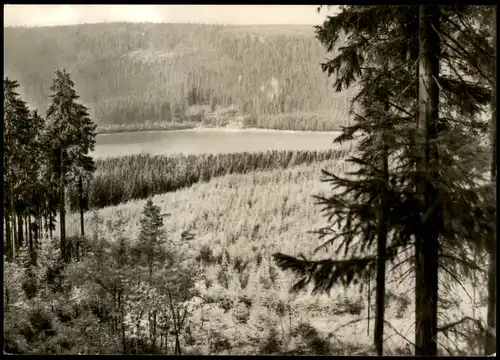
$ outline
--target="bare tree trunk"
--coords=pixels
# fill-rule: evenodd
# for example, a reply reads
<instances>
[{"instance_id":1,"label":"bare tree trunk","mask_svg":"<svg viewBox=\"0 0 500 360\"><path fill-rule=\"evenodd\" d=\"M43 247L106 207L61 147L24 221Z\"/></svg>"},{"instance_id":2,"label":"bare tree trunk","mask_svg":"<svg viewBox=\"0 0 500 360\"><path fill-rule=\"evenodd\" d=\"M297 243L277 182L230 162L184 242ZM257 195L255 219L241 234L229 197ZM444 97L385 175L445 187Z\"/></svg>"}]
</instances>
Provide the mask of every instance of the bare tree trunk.
<instances>
[{"instance_id":1,"label":"bare tree trunk","mask_svg":"<svg viewBox=\"0 0 500 360\"><path fill-rule=\"evenodd\" d=\"M487 284L488 290L487 327L487 332L485 342L485 355L490 355L496 353L496 277L497 261L496 230L495 235L492 240L492 248L491 248L488 271L488 280ZM496 200L497 164L497 157L496 153L497 147L497 105L496 101L497 91L496 83L497 79L497 67L496 50L495 53L492 89L492 101L491 106L492 114L490 126L492 154L491 169L491 178L492 186ZM493 39L493 49L497 49L497 25L496 27L497 16L495 7L493 11L492 31ZM495 217L496 215L496 207L495 209Z\"/></svg>"},{"instance_id":2,"label":"bare tree trunk","mask_svg":"<svg viewBox=\"0 0 500 360\"><path fill-rule=\"evenodd\" d=\"M169 329L170 328L166 327L165 332L165 354L168 354L168 337Z\"/></svg>"},{"instance_id":3,"label":"bare tree trunk","mask_svg":"<svg viewBox=\"0 0 500 360\"><path fill-rule=\"evenodd\" d=\"M60 202L59 206L60 224L60 241L61 255L63 260L67 260L66 238L65 227L65 191L63 162L64 162L63 154L63 150L61 147L60 152L60 169L59 190Z\"/></svg>"},{"instance_id":4,"label":"bare tree trunk","mask_svg":"<svg viewBox=\"0 0 500 360\"><path fill-rule=\"evenodd\" d=\"M156 309L153 314L153 349L157 348L156 347L157 328L157 316Z\"/></svg>"},{"instance_id":5,"label":"bare tree trunk","mask_svg":"<svg viewBox=\"0 0 500 360\"><path fill-rule=\"evenodd\" d=\"M11 203L12 215L13 225L13 229L12 255L14 260L16 257L17 252L18 248L18 236L17 221L17 217L14 209L13 203Z\"/></svg>"},{"instance_id":6,"label":"bare tree trunk","mask_svg":"<svg viewBox=\"0 0 500 360\"><path fill-rule=\"evenodd\" d=\"M437 137L436 127L439 105L439 88L437 82L439 75L439 66L440 40L436 30L440 27L440 11L438 5L419 5L419 37L421 53L419 63L419 112L417 132L418 159L417 164L417 172L419 176L417 190L421 197L421 208L420 213L422 221L420 232L416 237L415 245L416 275L416 302L415 306L416 332L416 356L437 356L437 312L438 290L438 241L440 212L432 209L437 198L435 189L428 180L434 176L435 162L437 155L434 150L435 145L430 143Z\"/></svg>"},{"instance_id":7,"label":"bare tree trunk","mask_svg":"<svg viewBox=\"0 0 500 360\"><path fill-rule=\"evenodd\" d=\"M11 224L10 223L10 209L6 207L4 208L5 214L5 237L6 241L5 246L5 252L7 256L7 260L11 261L13 257L12 244Z\"/></svg>"},{"instance_id":8,"label":"bare tree trunk","mask_svg":"<svg viewBox=\"0 0 500 360\"><path fill-rule=\"evenodd\" d=\"M9 290L6 286L5 288L5 297L4 312L8 312L9 311L10 299Z\"/></svg>"},{"instance_id":9,"label":"bare tree trunk","mask_svg":"<svg viewBox=\"0 0 500 360\"><path fill-rule=\"evenodd\" d=\"M11 214L13 210L10 205L11 203L10 199L11 195L7 184L4 184L4 198L6 199L4 207L4 213L5 213L4 217L5 221L5 241L6 239L5 248L5 253L7 256L7 260L13 260L13 250L11 227Z\"/></svg>"},{"instance_id":10,"label":"bare tree trunk","mask_svg":"<svg viewBox=\"0 0 500 360\"><path fill-rule=\"evenodd\" d=\"M53 216L52 215L51 213L49 216L49 235L52 240L53 238L53 233L52 228L50 224L52 224L54 220Z\"/></svg>"},{"instance_id":11,"label":"bare tree trunk","mask_svg":"<svg viewBox=\"0 0 500 360\"><path fill-rule=\"evenodd\" d=\"M31 222L31 217L32 216L28 215L27 224L28 224L29 240L29 247L30 251L31 263L34 264L35 262L35 250L34 246L32 229Z\"/></svg>"},{"instance_id":12,"label":"bare tree trunk","mask_svg":"<svg viewBox=\"0 0 500 360\"><path fill-rule=\"evenodd\" d=\"M4 202L3 206L5 226L5 243L4 252L7 256L7 260L12 260L12 239L10 219L10 215L12 210L10 207L10 197L11 197L9 189L8 184L4 182ZM7 173L4 165L4 174Z\"/></svg>"},{"instance_id":13,"label":"bare tree trunk","mask_svg":"<svg viewBox=\"0 0 500 360\"><path fill-rule=\"evenodd\" d=\"M85 207L83 201L83 182L81 176L79 178L79 199L80 217L81 237L81 241L84 241L85 234L84 227L84 215ZM79 247L80 241L78 241L77 240L76 251L77 260L79 260Z\"/></svg>"},{"instance_id":14,"label":"bare tree trunk","mask_svg":"<svg viewBox=\"0 0 500 360\"><path fill-rule=\"evenodd\" d=\"M37 222L33 222L32 227L33 225L34 239L34 249L33 256L34 254L33 260L33 264L35 264L37 263L39 244L39 240L41 236L41 228L39 225L40 221L35 221ZM40 219L39 217L38 220Z\"/></svg>"},{"instance_id":15,"label":"bare tree trunk","mask_svg":"<svg viewBox=\"0 0 500 360\"><path fill-rule=\"evenodd\" d=\"M30 239L29 236L29 217L26 215L23 220L24 222L24 237L27 243L29 244Z\"/></svg>"},{"instance_id":16,"label":"bare tree trunk","mask_svg":"<svg viewBox=\"0 0 500 360\"><path fill-rule=\"evenodd\" d=\"M382 173L384 185L384 192L381 198L381 209L379 221L379 228L377 246L377 263L376 286L376 313L374 335L374 340L376 351L378 356L383 356L383 341L384 329L385 307L385 284L387 248L387 237L388 233L387 222L387 195L389 179L388 150L386 135L383 133L383 147L381 163L382 167ZM389 114L389 105L386 99L384 106L386 113ZM384 68L386 72L389 70L388 64L386 61Z\"/></svg>"},{"instance_id":17,"label":"bare tree trunk","mask_svg":"<svg viewBox=\"0 0 500 360\"><path fill-rule=\"evenodd\" d=\"M17 249L18 249L22 246L24 241L23 238L23 222L22 215L19 215L17 216L18 220L18 238Z\"/></svg>"},{"instance_id":18,"label":"bare tree trunk","mask_svg":"<svg viewBox=\"0 0 500 360\"><path fill-rule=\"evenodd\" d=\"M48 224L48 218L46 214L45 213L43 217L44 225L44 236L45 236L49 233Z\"/></svg>"},{"instance_id":19,"label":"bare tree trunk","mask_svg":"<svg viewBox=\"0 0 500 360\"><path fill-rule=\"evenodd\" d=\"M35 238L36 244L36 248L38 248L40 239L42 236L42 221L41 214L39 214L36 220L37 231L36 232L36 240Z\"/></svg>"},{"instance_id":20,"label":"bare tree trunk","mask_svg":"<svg viewBox=\"0 0 500 360\"><path fill-rule=\"evenodd\" d=\"M370 270L367 274L367 336L370 336L370 331L371 311L371 273Z\"/></svg>"},{"instance_id":21,"label":"bare tree trunk","mask_svg":"<svg viewBox=\"0 0 500 360\"><path fill-rule=\"evenodd\" d=\"M39 240L42 236L43 222L42 218L43 218L41 206L41 202L40 201L37 205L37 218L36 220L38 229L37 236L37 245L38 247L38 242Z\"/></svg>"},{"instance_id":22,"label":"bare tree trunk","mask_svg":"<svg viewBox=\"0 0 500 360\"><path fill-rule=\"evenodd\" d=\"M168 292L168 295L170 303L170 307L172 315L173 323L174 327L175 343L175 347L174 351L175 355L181 355L181 350L179 338L180 334L180 328L181 324L179 324L180 320L179 312L176 313L170 292Z\"/></svg>"},{"instance_id":23,"label":"bare tree trunk","mask_svg":"<svg viewBox=\"0 0 500 360\"><path fill-rule=\"evenodd\" d=\"M181 350L179 338L179 335L177 331L175 333L175 355L182 355Z\"/></svg>"},{"instance_id":24,"label":"bare tree trunk","mask_svg":"<svg viewBox=\"0 0 500 360\"><path fill-rule=\"evenodd\" d=\"M55 206L55 199L52 199L49 204L50 208L49 209L49 231L51 239L52 239L54 234L52 229L51 224L55 224L56 220L56 215L53 211L52 206Z\"/></svg>"},{"instance_id":25,"label":"bare tree trunk","mask_svg":"<svg viewBox=\"0 0 500 360\"><path fill-rule=\"evenodd\" d=\"M121 332L122 337L123 353L126 354L127 352L126 341L125 332L124 313L124 305L122 302L121 293L120 291L118 298L118 305L120 309L121 319Z\"/></svg>"}]
</instances>

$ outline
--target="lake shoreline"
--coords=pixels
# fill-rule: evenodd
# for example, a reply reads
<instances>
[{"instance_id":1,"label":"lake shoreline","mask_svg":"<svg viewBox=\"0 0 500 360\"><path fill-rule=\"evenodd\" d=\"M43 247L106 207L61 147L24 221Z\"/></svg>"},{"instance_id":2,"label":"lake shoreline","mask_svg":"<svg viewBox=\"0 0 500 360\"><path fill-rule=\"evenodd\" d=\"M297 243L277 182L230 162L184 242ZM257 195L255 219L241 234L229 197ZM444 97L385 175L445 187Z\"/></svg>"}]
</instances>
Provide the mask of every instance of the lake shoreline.
<instances>
[{"instance_id":1,"label":"lake shoreline","mask_svg":"<svg viewBox=\"0 0 500 360\"><path fill-rule=\"evenodd\" d=\"M105 131L97 132L97 135L111 135L125 133L146 133L169 132L234 132L269 133L306 134L312 134L316 133L327 134L337 134L342 130L325 131L317 130L313 131L309 130L285 130L249 127L234 128L226 127L191 127L193 128L175 129L149 129L151 130L141 129L120 130L116 131Z\"/></svg>"},{"instance_id":2,"label":"lake shoreline","mask_svg":"<svg viewBox=\"0 0 500 360\"><path fill-rule=\"evenodd\" d=\"M292 150L296 151L313 150L325 150L340 146L332 143L340 132L334 132L279 130L250 128L199 128L191 129L164 131L148 131L104 134L97 137L96 147L92 153L92 157L109 157L120 156L138 153L148 153L158 155L162 155L178 153L191 154L214 153L255 152L274 150Z\"/></svg>"}]
</instances>

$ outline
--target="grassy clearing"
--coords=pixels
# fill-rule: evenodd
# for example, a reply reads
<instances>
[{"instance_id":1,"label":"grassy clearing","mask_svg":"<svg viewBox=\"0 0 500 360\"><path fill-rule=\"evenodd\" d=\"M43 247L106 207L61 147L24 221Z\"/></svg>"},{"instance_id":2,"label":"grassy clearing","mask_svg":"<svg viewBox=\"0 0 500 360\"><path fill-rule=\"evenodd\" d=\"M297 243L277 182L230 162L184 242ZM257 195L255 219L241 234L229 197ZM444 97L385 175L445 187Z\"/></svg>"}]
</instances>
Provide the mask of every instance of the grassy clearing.
<instances>
[{"instance_id":1,"label":"grassy clearing","mask_svg":"<svg viewBox=\"0 0 500 360\"><path fill-rule=\"evenodd\" d=\"M319 242L317 238L306 232L323 225L325 221L310 195L328 192L328 187L319 180L322 167L340 173L345 171L345 162L330 160L288 169L246 174L235 174L212 179L208 182L196 184L190 188L154 197L153 201L166 213L171 213L171 217L164 220L171 239L180 240L182 231L189 230L197 235L188 245L193 258L197 258L203 265L203 272L197 285L198 296L191 300L190 336L185 345L189 353L196 354L324 354L353 355L374 354L371 348L373 321L368 329L368 303L366 291L362 297L356 289L334 288L330 295L312 296L307 293L291 294L287 291L293 282L293 278L279 270L272 262L270 257L273 252L278 251L296 255L300 253L310 255ZM385 326L387 354L409 354L408 338L411 342L414 337L413 315L414 305L413 279L403 275L407 269L399 268L388 272L387 306L386 319L391 325ZM480 297L483 281L465 281L463 288L443 277L441 282L440 315L442 323L454 321L464 316L485 317L484 298ZM140 227L139 220L144 201L133 201L119 206L103 208L100 213L109 222L120 216L125 220L125 234L134 240ZM441 354L480 354L480 344L470 328L465 336L449 334L451 341L443 335L439 337ZM68 219L68 234L77 234L80 226L76 215ZM373 317L374 294L372 290L371 313Z\"/></svg>"}]
</instances>

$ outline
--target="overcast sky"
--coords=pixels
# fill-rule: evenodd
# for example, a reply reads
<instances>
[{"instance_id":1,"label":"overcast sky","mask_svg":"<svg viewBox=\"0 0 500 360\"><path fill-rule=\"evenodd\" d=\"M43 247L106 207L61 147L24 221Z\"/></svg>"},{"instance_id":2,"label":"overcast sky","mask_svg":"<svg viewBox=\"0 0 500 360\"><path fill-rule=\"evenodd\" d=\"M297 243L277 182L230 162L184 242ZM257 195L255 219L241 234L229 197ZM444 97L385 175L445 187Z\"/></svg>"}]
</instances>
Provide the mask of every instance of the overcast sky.
<instances>
[{"instance_id":1,"label":"overcast sky","mask_svg":"<svg viewBox=\"0 0 500 360\"><path fill-rule=\"evenodd\" d=\"M324 20L327 10L322 10L319 15L316 10L318 5L4 5L4 26L48 26L87 23L128 21L129 22L181 22L204 23L233 24L293 24L318 25Z\"/></svg>"}]
</instances>

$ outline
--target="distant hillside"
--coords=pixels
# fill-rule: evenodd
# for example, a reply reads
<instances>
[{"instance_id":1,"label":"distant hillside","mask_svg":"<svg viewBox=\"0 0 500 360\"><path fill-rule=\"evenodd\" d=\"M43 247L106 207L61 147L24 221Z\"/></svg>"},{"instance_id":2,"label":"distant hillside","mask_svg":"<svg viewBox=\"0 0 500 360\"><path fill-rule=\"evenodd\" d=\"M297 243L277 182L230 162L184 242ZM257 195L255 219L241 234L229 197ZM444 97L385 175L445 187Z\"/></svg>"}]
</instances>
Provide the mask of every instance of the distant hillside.
<instances>
[{"instance_id":1,"label":"distant hillside","mask_svg":"<svg viewBox=\"0 0 500 360\"><path fill-rule=\"evenodd\" d=\"M346 112L349 94L333 92L332 81L321 70L319 64L325 60L326 52L314 36L314 29L309 26L294 25L258 26L229 26L186 24L150 24L115 23L103 24L30 28L4 28L4 75L19 80L24 98L34 107L44 111L48 106L51 82L56 68L66 68L71 74L83 102L90 106L95 121L100 124L127 124L151 121L193 121L185 114L193 105L206 105L213 108L235 107L239 113L259 116L272 114Z\"/></svg>"}]
</instances>

